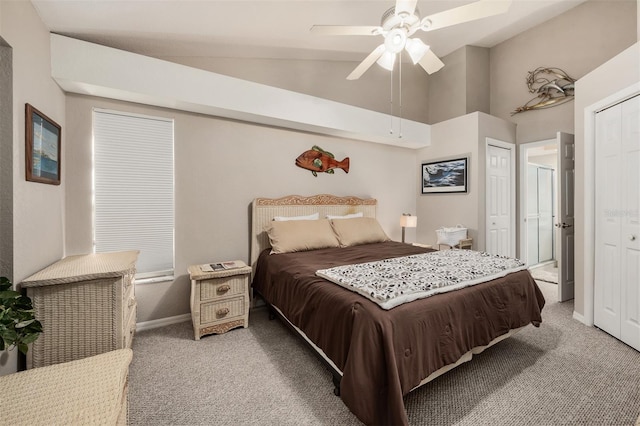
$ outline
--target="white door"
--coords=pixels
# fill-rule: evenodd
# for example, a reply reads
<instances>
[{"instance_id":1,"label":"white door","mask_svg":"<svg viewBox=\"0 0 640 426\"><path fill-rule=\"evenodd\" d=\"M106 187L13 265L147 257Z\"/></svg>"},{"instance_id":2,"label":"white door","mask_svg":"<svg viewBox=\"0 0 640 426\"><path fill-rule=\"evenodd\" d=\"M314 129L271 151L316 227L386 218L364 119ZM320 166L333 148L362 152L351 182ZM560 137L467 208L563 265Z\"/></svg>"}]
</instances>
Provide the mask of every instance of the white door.
<instances>
[{"instance_id":1,"label":"white door","mask_svg":"<svg viewBox=\"0 0 640 426\"><path fill-rule=\"evenodd\" d=\"M595 253L594 324L607 332L640 350L640 248L639 242L640 236L639 216L640 206L640 133L639 128L640 96L631 99L600 112L596 115L595 228Z\"/></svg>"},{"instance_id":2,"label":"white door","mask_svg":"<svg viewBox=\"0 0 640 426\"><path fill-rule=\"evenodd\" d=\"M574 236L575 232L574 219L574 165L575 159L574 146L574 135L558 132L558 220L556 224L558 234L557 239L560 243L558 262L558 301L566 301L574 298L574 287L575 283L574 272Z\"/></svg>"},{"instance_id":3,"label":"white door","mask_svg":"<svg viewBox=\"0 0 640 426\"><path fill-rule=\"evenodd\" d=\"M640 351L640 204L640 95L621 104L621 141L622 169L621 193L622 197L621 232L621 304L620 308L621 316L621 340Z\"/></svg>"},{"instance_id":4,"label":"white door","mask_svg":"<svg viewBox=\"0 0 640 426\"><path fill-rule=\"evenodd\" d=\"M514 185L513 163L514 159L514 147L504 143L496 144L500 141L489 141L487 147L487 181L486 210L487 218L485 251L494 254L508 256L515 256L514 225L514 211L515 202L513 193Z\"/></svg>"},{"instance_id":5,"label":"white door","mask_svg":"<svg viewBox=\"0 0 640 426\"><path fill-rule=\"evenodd\" d=\"M596 169L595 173L596 189L596 214L595 256L594 325L619 338L620 332L620 216L613 213L620 204L620 139L621 133L620 104L596 114Z\"/></svg>"}]
</instances>

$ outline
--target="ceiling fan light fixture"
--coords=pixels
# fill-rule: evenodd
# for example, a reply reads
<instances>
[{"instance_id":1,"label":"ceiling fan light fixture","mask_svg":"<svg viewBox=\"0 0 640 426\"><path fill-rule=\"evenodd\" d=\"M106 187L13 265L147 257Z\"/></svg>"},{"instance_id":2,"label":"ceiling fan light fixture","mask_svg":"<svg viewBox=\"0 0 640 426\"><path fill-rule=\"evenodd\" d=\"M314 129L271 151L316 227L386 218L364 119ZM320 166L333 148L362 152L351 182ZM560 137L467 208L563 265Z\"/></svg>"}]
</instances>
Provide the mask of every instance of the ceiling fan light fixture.
<instances>
[{"instance_id":1,"label":"ceiling fan light fixture","mask_svg":"<svg viewBox=\"0 0 640 426\"><path fill-rule=\"evenodd\" d=\"M376 62L379 65L385 69L389 71L393 71L396 55L397 54L387 51L385 51L382 55Z\"/></svg>"},{"instance_id":2,"label":"ceiling fan light fixture","mask_svg":"<svg viewBox=\"0 0 640 426\"><path fill-rule=\"evenodd\" d=\"M414 39L407 39L405 44L405 48L411 58L414 65L418 63L422 59L426 53L431 47L427 45L421 40L416 38Z\"/></svg>"},{"instance_id":3,"label":"ceiling fan light fixture","mask_svg":"<svg viewBox=\"0 0 640 426\"><path fill-rule=\"evenodd\" d=\"M395 54L401 52L404 47L407 40L407 35L406 30L399 28L395 28L387 33L384 44L385 44L386 51Z\"/></svg>"}]
</instances>

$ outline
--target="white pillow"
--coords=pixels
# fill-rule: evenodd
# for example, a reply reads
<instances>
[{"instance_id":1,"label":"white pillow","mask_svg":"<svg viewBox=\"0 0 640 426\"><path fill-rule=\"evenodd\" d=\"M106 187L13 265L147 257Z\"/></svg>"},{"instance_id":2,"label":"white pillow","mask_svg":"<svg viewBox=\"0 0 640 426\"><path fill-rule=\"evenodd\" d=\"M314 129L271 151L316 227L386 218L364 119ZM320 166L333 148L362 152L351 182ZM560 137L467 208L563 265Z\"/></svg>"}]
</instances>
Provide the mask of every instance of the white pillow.
<instances>
[{"instance_id":1,"label":"white pillow","mask_svg":"<svg viewBox=\"0 0 640 426\"><path fill-rule=\"evenodd\" d=\"M283 216L277 216L272 219L275 221L280 221L301 220L318 220L319 218L319 213L315 213L313 214L302 216L295 216L291 217Z\"/></svg>"},{"instance_id":2,"label":"white pillow","mask_svg":"<svg viewBox=\"0 0 640 426\"><path fill-rule=\"evenodd\" d=\"M326 219L345 219L358 218L363 217L363 213L362 212L358 212L358 213L349 214L345 215L326 215Z\"/></svg>"}]
</instances>

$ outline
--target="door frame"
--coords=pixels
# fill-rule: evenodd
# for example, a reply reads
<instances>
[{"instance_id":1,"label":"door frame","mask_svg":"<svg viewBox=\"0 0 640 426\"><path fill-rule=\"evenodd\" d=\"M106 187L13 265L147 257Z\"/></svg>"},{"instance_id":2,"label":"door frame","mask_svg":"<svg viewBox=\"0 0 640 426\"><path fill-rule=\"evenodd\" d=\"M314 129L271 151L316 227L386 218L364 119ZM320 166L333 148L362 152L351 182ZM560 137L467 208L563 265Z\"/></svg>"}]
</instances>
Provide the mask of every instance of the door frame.
<instances>
[{"instance_id":1,"label":"door frame","mask_svg":"<svg viewBox=\"0 0 640 426\"><path fill-rule=\"evenodd\" d=\"M640 94L640 83L636 83L584 108L584 113L584 190L584 214L583 233L584 237L583 274L584 279L583 286L583 308L584 312L582 315L574 311L573 318L589 326L594 326L594 301L595 279L595 176L596 114L600 111Z\"/></svg>"},{"instance_id":2,"label":"door frame","mask_svg":"<svg viewBox=\"0 0 640 426\"><path fill-rule=\"evenodd\" d=\"M520 260L524 262L528 268L528 264L527 241L527 225L526 221L527 203L527 169L526 164L528 149L537 148L542 146L553 145L558 146L558 142L557 138L525 143L519 145L518 161L519 189L518 200L519 210L518 221L520 225L519 232L519 251L518 255ZM557 240L554 249L557 257ZM557 184L557 175L556 177L556 186Z\"/></svg>"},{"instance_id":3,"label":"door frame","mask_svg":"<svg viewBox=\"0 0 640 426\"><path fill-rule=\"evenodd\" d=\"M485 197L485 222L484 226L485 238L485 247L487 244L489 229L489 203L486 203L488 191L490 187L489 177L488 152L490 146L506 149L509 151L510 163L510 225L509 223L511 237L510 246L510 257L516 257L516 169L516 144L503 141L487 137L485 140L485 166L485 186L486 190Z\"/></svg>"}]
</instances>

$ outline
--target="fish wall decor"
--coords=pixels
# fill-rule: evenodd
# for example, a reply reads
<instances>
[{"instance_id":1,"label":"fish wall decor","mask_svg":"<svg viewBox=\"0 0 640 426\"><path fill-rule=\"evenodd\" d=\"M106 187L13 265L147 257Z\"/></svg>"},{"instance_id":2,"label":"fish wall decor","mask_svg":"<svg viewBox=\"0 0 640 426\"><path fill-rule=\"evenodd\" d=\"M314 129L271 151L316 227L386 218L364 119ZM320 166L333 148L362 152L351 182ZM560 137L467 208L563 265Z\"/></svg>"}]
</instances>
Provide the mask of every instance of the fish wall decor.
<instances>
[{"instance_id":1,"label":"fish wall decor","mask_svg":"<svg viewBox=\"0 0 640 426\"><path fill-rule=\"evenodd\" d=\"M536 97L532 99L524 105L511 112L511 116L521 112L537 109L541 109L559 105L574 99L575 80L562 70L558 68L550 68L540 67L527 73L527 86L530 93L537 93Z\"/></svg>"},{"instance_id":2,"label":"fish wall decor","mask_svg":"<svg viewBox=\"0 0 640 426\"><path fill-rule=\"evenodd\" d=\"M333 154L324 150L315 144L311 149L306 151L296 158L295 162L296 166L309 170L310 170L316 178L318 172L322 172L330 174L334 174L334 169L338 168L343 170L347 174L349 171L350 159L347 157L341 161L336 160Z\"/></svg>"}]
</instances>

